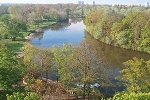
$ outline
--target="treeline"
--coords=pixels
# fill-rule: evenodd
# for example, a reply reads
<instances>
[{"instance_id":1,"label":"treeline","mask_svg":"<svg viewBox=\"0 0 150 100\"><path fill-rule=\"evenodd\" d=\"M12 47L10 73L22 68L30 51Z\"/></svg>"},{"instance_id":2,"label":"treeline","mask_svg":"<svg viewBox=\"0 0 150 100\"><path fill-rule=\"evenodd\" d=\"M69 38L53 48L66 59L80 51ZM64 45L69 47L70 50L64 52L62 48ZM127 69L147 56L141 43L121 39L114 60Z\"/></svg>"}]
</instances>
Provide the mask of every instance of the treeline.
<instances>
[{"instance_id":1,"label":"treeline","mask_svg":"<svg viewBox=\"0 0 150 100\"><path fill-rule=\"evenodd\" d=\"M34 21L35 20L43 18L48 20L50 19L52 20L63 21L67 19L69 18L67 17L82 17L82 14L88 14L91 10L92 12L93 6L91 5L83 5L73 4L69 3L71 4L20 4L4 6L0 6L1 10L0 11L0 16L4 14L9 14L14 18L18 18L25 22L25 23L29 23Z\"/></svg>"},{"instance_id":2,"label":"treeline","mask_svg":"<svg viewBox=\"0 0 150 100\"><path fill-rule=\"evenodd\" d=\"M61 7L61 5L56 6L52 5L44 5L40 4L36 5L24 4L17 4L19 5L1 6L0 13L1 14L0 21L0 39L12 39L14 42L19 36L19 38L23 38L32 32L36 32L34 31L39 28L44 28L49 26L57 22L66 21L68 21L69 17L67 14L67 10L66 9Z\"/></svg>"},{"instance_id":3,"label":"treeline","mask_svg":"<svg viewBox=\"0 0 150 100\"><path fill-rule=\"evenodd\" d=\"M125 48L130 49L147 52L150 53L150 35L149 31L150 27L149 20L150 22L149 14L150 16L149 10L150 10L149 8L141 7L134 7L120 6L116 6L112 7L108 6L106 7L102 7L92 12L86 16L85 22L86 26L86 30L96 38L94 39L97 39L108 44Z\"/></svg>"},{"instance_id":4,"label":"treeline","mask_svg":"<svg viewBox=\"0 0 150 100\"><path fill-rule=\"evenodd\" d=\"M11 39L14 41L18 37L24 38L26 36L30 33L35 31L36 29L40 28L44 28L53 24L54 23L58 22L69 21L69 18L72 17L83 17L83 15L87 14L92 10L92 6L90 5L86 5L68 4L29 4L15 4L17 5L12 5L0 6L0 40L1 38L6 39Z\"/></svg>"}]
</instances>

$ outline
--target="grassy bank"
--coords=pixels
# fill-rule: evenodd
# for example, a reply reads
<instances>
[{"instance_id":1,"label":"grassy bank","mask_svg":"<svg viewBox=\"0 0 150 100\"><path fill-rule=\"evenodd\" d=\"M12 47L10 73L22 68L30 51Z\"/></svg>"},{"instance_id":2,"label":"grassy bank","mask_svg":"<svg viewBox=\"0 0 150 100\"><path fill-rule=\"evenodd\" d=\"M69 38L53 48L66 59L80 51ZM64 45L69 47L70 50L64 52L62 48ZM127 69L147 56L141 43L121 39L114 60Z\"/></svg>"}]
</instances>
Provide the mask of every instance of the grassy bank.
<instances>
[{"instance_id":1,"label":"grassy bank","mask_svg":"<svg viewBox=\"0 0 150 100\"><path fill-rule=\"evenodd\" d=\"M19 32L24 35L22 36L24 37L18 37L17 36L16 41L12 41L11 39L7 39L5 40L8 44L8 45L12 50L12 51L16 52L20 52L21 50L20 51L21 47L23 47L25 39L25 37L29 35L29 34L34 32L36 29L48 27L56 23L57 22L52 21L54 22L43 21L45 22L39 23L39 25L30 24L26 25L28 26L28 28L26 32ZM2 40L1 36L0 35L0 40Z\"/></svg>"}]
</instances>

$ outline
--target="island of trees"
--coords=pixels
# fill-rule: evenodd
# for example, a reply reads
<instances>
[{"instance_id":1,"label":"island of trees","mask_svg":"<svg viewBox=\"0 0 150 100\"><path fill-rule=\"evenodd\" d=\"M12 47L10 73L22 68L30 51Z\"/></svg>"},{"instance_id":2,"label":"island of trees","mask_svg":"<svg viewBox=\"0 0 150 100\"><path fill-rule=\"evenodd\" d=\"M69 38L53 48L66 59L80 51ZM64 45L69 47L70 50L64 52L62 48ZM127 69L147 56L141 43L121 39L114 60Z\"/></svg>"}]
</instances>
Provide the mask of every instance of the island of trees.
<instances>
[{"instance_id":1,"label":"island of trees","mask_svg":"<svg viewBox=\"0 0 150 100\"><path fill-rule=\"evenodd\" d=\"M60 47L61 46L54 46L51 48L38 48L29 43L24 41L25 36L33 32L37 29L47 27L58 22L67 21L69 17L83 17L83 12L86 17L85 19L86 29L94 38L111 45L122 47L124 48L142 51L150 53L150 36L149 29L150 31L149 16L149 8L133 6L132 7L122 6L117 5L113 7L108 5L87 5L63 4L55 4L57 5L47 4L43 5L37 4L38 5L21 4L23 5L0 6L0 99L5 100L49 100L47 99L56 100L54 99L61 100L61 99L72 100L78 99L99 100L100 99L105 100L146 100L150 99L150 60L139 59L135 57L134 58L123 63L123 65L126 67L120 71L121 75L116 79L122 82L124 87L124 91L116 91L115 90L116 94L110 95L103 93L99 88L105 88L110 87L111 83L108 78L104 73L107 69L100 59L96 55L92 50L91 46L86 42L87 40L82 41L80 45L76 46L70 43L68 44L64 44ZM23 52L23 57L18 56L17 51ZM49 76L55 76L55 79L51 80L53 79Z\"/></svg>"}]
</instances>

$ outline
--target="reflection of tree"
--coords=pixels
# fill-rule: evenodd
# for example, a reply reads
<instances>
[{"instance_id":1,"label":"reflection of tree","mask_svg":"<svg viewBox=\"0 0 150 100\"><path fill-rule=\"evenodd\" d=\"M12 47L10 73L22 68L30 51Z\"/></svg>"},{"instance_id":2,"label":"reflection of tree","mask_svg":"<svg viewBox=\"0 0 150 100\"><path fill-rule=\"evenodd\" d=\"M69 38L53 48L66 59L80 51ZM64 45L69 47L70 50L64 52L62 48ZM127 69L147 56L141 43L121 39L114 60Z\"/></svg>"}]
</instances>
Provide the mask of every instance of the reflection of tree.
<instances>
[{"instance_id":1,"label":"reflection of tree","mask_svg":"<svg viewBox=\"0 0 150 100\"><path fill-rule=\"evenodd\" d=\"M38 33L34 33L34 38L38 38L39 40L39 41L44 37L44 33L42 32L36 32Z\"/></svg>"},{"instance_id":2,"label":"reflection of tree","mask_svg":"<svg viewBox=\"0 0 150 100\"><path fill-rule=\"evenodd\" d=\"M69 26L70 24L67 22L60 22L62 23L58 23L51 27L50 26L51 30L57 30L55 31L60 30L60 28L64 28Z\"/></svg>"},{"instance_id":3,"label":"reflection of tree","mask_svg":"<svg viewBox=\"0 0 150 100\"><path fill-rule=\"evenodd\" d=\"M92 46L94 53L97 53L95 54L99 56L97 57L104 57L103 59L103 63L104 61L107 65L115 67L116 66L121 67L123 62L124 62L133 58L134 57L141 58L145 58L143 59L148 60L150 57L150 55L146 53L139 52L131 50L129 50L121 48L115 47L111 45L108 45L99 41L94 39L89 33L85 32L85 37L88 44L90 44L90 46Z\"/></svg>"},{"instance_id":4,"label":"reflection of tree","mask_svg":"<svg viewBox=\"0 0 150 100\"><path fill-rule=\"evenodd\" d=\"M57 30L55 31L60 30L60 28L64 28L70 26L71 23L75 23L80 22L84 19L82 18L71 18L69 22L68 21L66 22L60 22L50 27L52 31L53 30Z\"/></svg>"},{"instance_id":5,"label":"reflection of tree","mask_svg":"<svg viewBox=\"0 0 150 100\"><path fill-rule=\"evenodd\" d=\"M145 58L143 59L148 60L150 57L150 55L146 53L139 52L131 50L124 49L122 48L114 47L114 46L103 43L93 38L89 33L85 32L85 38L87 43L91 46L92 50L95 54L96 55L102 60L103 64L107 65L105 66L108 70L105 73L106 77L108 74L108 76L111 80L113 82L108 84L110 84L110 86L106 86L104 90L109 94L111 94L115 92L115 91L119 91L123 89L123 87L122 85L120 89L120 85L117 85L116 82L115 77L119 75L119 70L124 68L123 66L123 62L127 61L128 60L133 59L133 57L141 58ZM110 76L111 75L113 76Z\"/></svg>"},{"instance_id":6,"label":"reflection of tree","mask_svg":"<svg viewBox=\"0 0 150 100\"><path fill-rule=\"evenodd\" d=\"M70 23L75 23L80 22L84 19L82 18L71 18L70 21Z\"/></svg>"}]
</instances>

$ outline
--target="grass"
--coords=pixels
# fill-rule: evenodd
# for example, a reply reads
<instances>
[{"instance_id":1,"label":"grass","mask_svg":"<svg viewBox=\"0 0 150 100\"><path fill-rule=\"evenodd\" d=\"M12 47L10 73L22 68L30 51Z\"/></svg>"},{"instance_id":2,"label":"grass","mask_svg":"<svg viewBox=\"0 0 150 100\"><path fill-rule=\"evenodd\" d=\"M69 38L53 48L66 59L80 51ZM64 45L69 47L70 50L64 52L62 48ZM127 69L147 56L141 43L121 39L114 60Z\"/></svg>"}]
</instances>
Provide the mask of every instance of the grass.
<instances>
[{"instance_id":1,"label":"grass","mask_svg":"<svg viewBox=\"0 0 150 100\"><path fill-rule=\"evenodd\" d=\"M4 41L3 39L4 43L7 43L8 47L14 52L21 52L21 49L24 45L24 39L16 39L16 41L12 41L11 39L5 39Z\"/></svg>"},{"instance_id":2,"label":"grass","mask_svg":"<svg viewBox=\"0 0 150 100\"><path fill-rule=\"evenodd\" d=\"M28 27L27 32L19 32L24 35L22 36L25 37L29 35L31 33L35 32L36 29L49 27L50 26L56 23L57 22L52 21L54 22L43 21L43 23L38 24L40 25L28 24ZM13 52L21 52L21 47L25 46L24 45L24 39L19 37L17 37L16 41L13 41L10 39L5 40L7 41L8 45L10 48L10 50L11 48ZM0 40L3 40L1 37L0 35ZM2 24L0 21L0 26Z\"/></svg>"},{"instance_id":3,"label":"grass","mask_svg":"<svg viewBox=\"0 0 150 100\"><path fill-rule=\"evenodd\" d=\"M9 42L8 43L8 47L11 48L12 51L15 52L21 52L21 48L24 46L24 42L22 41L11 41Z\"/></svg>"},{"instance_id":4,"label":"grass","mask_svg":"<svg viewBox=\"0 0 150 100\"><path fill-rule=\"evenodd\" d=\"M45 28L52 25L56 23L57 22L44 22L42 23L41 23L38 25L29 24L28 27L29 27L28 30L30 32L34 32L36 29L41 28Z\"/></svg>"}]
</instances>

